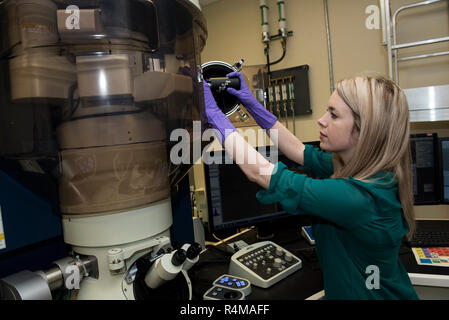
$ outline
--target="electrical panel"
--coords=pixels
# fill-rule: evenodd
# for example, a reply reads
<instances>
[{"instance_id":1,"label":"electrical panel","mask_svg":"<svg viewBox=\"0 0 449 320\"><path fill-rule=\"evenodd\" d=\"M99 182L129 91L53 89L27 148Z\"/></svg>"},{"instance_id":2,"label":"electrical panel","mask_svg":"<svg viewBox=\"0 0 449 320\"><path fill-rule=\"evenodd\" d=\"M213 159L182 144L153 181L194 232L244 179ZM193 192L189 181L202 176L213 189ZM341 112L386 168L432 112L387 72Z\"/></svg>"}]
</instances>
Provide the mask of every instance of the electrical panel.
<instances>
[{"instance_id":1,"label":"electrical panel","mask_svg":"<svg viewBox=\"0 0 449 320\"><path fill-rule=\"evenodd\" d=\"M312 114L310 99L309 80L308 76L309 66L307 65L303 65L301 66L273 71L266 78L267 88L266 105L268 110L278 117L278 120L286 126L291 131L296 135L295 121L292 120L297 116Z\"/></svg>"}]
</instances>

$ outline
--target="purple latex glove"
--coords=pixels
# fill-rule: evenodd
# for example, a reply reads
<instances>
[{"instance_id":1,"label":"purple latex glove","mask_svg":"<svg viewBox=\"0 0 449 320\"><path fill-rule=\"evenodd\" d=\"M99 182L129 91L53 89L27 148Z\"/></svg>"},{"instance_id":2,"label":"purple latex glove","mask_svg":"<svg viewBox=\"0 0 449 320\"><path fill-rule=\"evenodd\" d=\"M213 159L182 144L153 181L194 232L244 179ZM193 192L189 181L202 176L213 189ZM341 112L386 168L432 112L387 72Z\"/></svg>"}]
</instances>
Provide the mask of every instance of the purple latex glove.
<instances>
[{"instance_id":1,"label":"purple latex glove","mask_svg":"<svg viewBox=\"0 0 449 320\"><path fill-rule=\"evenodd\" d=\"M209 84L203 80L204 97L205 105L205 110L208 121L214 129L218 130L217 135L223 147L224 146L224 142L227 136L236 130L236 129L231 122L227 117L218 107L211 91Z\"/></svg>"},{"instance_id":2,"label":"purple latex glove","mask_svg":"<svg viewBox=\"0 0 449 320\"><path fill-rule=\"evenodd\" d=\"M258 102L246 84L244 78L242 74L238 72L234 72L227 75L227 77L238 77L240 80L240 90L236 90L233 88L228 88L227 92L237 97L239 100L248 111L255 120L259 126L263 129L267 130L272 128L277 121L277 118Z\"/></svg>"}]
</instances>

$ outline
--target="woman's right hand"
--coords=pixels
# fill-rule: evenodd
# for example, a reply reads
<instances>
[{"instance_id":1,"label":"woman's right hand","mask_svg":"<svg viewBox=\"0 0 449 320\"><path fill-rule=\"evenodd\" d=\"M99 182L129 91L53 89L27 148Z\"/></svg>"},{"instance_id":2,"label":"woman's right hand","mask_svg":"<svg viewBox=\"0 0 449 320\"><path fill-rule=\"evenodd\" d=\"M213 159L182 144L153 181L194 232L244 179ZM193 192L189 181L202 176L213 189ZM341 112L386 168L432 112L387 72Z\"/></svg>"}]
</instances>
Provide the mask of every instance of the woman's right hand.
<instances>
[{"instance_id":1,"label":"woman's right hand","mask_svg":"<svg viewBox=\"0 0 449 320\"><path fill-rule=\"evenodd\" d=\"M260 127L266 130L271 129L276 122L277 122L277 118L258 102L246 84L246 83L242 74L238 72L234 72L227 75L228 78L237 77L240 79L240 91L233 88L228 88L227 91L229 94L233 95L239 99L239 100L255 120Z\"/></svg>"},{"instance_id":2,"label":"woman's right hand","mask_svg":"<svg viewBox=\"0 0 449 320\"><path fill-rule=\"evenodd\" d=\"M227 75L228 78L235 78L235 77L239 78L240 82L240 90L237 90L233 88L229 88L228 87L227 92L234 96L238 98L240 102L244 105L247 110L253 109L257 108L258 102L248 87L242 74L238 72L233 72Z\"/></svg>"}]
</instances>

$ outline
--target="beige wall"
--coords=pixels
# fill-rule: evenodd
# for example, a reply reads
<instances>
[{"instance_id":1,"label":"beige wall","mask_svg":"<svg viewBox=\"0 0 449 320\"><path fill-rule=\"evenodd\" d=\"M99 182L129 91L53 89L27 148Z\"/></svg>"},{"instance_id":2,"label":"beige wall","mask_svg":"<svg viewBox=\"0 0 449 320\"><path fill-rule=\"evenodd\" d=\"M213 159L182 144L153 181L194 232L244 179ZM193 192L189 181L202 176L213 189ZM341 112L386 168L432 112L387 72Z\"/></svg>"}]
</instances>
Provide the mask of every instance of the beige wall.
<instances>
[{"instance_id":1,"label":"beige wall","mask_svg":"<svg viewBox=\"0 0 449 320\"><path fill-rule=\"evenodd\" d=\"M319 140L317 121L325 111L330 94L329 66L324 11L324 2L320 0L286 0L288 29L295 33L288 41L286 57L282 62L272 67L272 71L306 64L310 66L309 74L312 115L296 117L297 137L304 142ZM368 16L365 12L367 6L380 4L375 0L328 0L335 81L366 71L374 71L388 75L388 62L385 48L382 44L382 30L368 30L364 22ZM218 60L233 63L243 58L246 65L258 65L266 63L263 45L261 41L261 23L259 0L220 0L202 8L207 21L209 36L201 58L203 62ZM449 10L447 0L425 9L414 9L409 13L399 15L398 38L399 43L424 40L448 35L449 25ZM449 56L445 56L401 64L399 84L404 88L410 88L433 85L449 84ZM412 124L412 133L432 131L442 136L449 136L449 121L441 122ZM449 206L425 206L416 208L418 217L427 215L427 211L431 211L432 216L449 218ZM404 50L403 55L411 55L440 51L449 51L449 43ZM271 34L277 33L277 6L275 0L268 0ZM272 61L281 56L280 42L273 42L270 54ZM392 12L402 5L418 2L411 0L391 0Z\"/></svg>"}]
</instances>

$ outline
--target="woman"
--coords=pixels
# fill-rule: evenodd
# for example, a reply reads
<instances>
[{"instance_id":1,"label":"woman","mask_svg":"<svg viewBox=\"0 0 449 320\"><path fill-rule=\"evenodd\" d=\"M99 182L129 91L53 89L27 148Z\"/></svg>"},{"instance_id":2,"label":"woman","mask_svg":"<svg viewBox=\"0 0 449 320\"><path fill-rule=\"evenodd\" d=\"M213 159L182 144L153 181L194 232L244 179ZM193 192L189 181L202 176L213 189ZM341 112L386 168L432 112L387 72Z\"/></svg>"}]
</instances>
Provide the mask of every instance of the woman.
<instances>
[{"instance_id":1,"label":"woman","mask_svg":"<svg viewBox=\"0 0 449 320\"><path fill-rule=\"evenodd\" d=\"M288 213L310 215L313 220L312 231L316 241L316 249L323 274L326 299L418 299L406 271L399 258L398 251L404 236L412 234L414 227L413 202L411 184L408 105L404 93L394 82L380 76L361 76L339 82L336 90L330 98L327 111L318 122L320 130L320 148L327 153L302 143L279 122L276 117L259 104L251 93L240 73L230 73L228 77L240 77L241 90L228 89L229 93L235 95L262 128L270 135L278 134L278 148L290 159L301 165L303 170L312 173L315 179L288 170L283 163L271 164L241 138L231 123L217 106L208 85L204 82L206 113L210 123L218 132L223 146L234 158L239 154L246 159L254 156L257 160L256 164L244 163L239 165L248 178L266 189L256 195L260 202L264 204L279 202Z\"/></svg>"}]
</instances>

